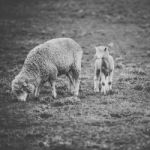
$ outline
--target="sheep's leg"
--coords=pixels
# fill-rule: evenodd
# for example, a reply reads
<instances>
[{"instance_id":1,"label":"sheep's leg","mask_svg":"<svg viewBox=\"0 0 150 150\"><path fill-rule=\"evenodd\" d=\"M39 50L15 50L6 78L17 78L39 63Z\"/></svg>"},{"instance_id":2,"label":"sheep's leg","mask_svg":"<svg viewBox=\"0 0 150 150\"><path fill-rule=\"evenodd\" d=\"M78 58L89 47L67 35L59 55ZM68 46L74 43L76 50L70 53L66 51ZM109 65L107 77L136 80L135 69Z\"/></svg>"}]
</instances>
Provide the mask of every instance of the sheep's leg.
<instances>
[{"instance_id":1,"label":"sheep's leg","mask_svg":"<svg viewBox=\"0 0 150 150\"><path fill-rule=\"evenodd\" d=\"M75 78L75 86L74 95L77 96L78 96L79 89L80 83L80 81L79 76L76 80Z\"/></svg>"},{"instance_id":2,"label":"sheep's leg","mask_svg":"<svg viewBox=\"0 0 150 150\"><path fill-rule=\"evenodd\" d=\"M69 85L70 92L73 93L74 85L74 80L70 72L69 74L68 72L67 77L68 77L70 82Z\"/></svg>"},{"instance_id":3,"label":"sheep's leg","mask_svg":"<svg viewBox=\"0 0 150 150\"><path fill-rule=\"evenodd\" d=\"M77 96L78 96L79 89L80 83L80 70L73 70L72 75L72 76L74 80L74 95Z\"/></svg>"},{"instance_id":4,"label":"sheep's leg","mask_svg":"<svg viewBox=\"0 0 150 150\"><path fill-rule=\"evenodd\" d=\"M105 95L106 95L106 78L104 74L105 73L101 73L101 93Z\"/></svg>"},{"instance_id":5,"label":"sheep's leg","mask_svg":"<svg viewBox=\"0 0 150 150\"><path fill-rule=\"evenodd\" d=\"M36 98L39 97L40 87L40 85L36 87L35 90L35 96Z\"/></svg>"},{"instance_id":6,"label":"sheep's leg","mask_svg":"<svg viewBox=\"0 0 150 150\"><path fill-rule=\"evenodd\" d=\"M49 79L50 85L51 83L52 90L52 94L53 98L56 98L57 96L56 89L55 85L56 87L56 81L58 72L55 66L51 66L50 74Z\"/></svg>"},{"instance_id":7,"label":"sheep's leg","mask_svg":"<svg viewBox=\"0 0 150 150\"><path fill-rule=\"evenodd\" d=\"M53 98L56 98L57 96L56 89L55 85L56 87L56 82L54 80L52 83L51 81L52 89L52 94Z\"/></svg>"},{"instance_id":8,"label":"sheep's leg","mask_svg":"<svg viewBox=\"0 0 150 150\"><path fill-rule=\"evenodd\" d=\"M71 71L72 71L72 77L74 82L73 86L74 84L74 95L77 96L78 96L79 92L80 80L81 68L81 64L82 56L83 52L81 51L77 53L74 55L75 62Z\"/></svg>"},{"instance_id":9,"label":"sheep's leg","mask_svg":"<svg viewBox=\"0 0 150 150\"><path fill-rule=\"evenodd\" d=\"M98 81L97 76L94 76L94 92L99 92L98 83Z\"/></svg>"},{"instance_id":10,"label":"sheep's leg","mask_svg":"<svg viewBox=\"0 0 150 150\"><path fill-rule=\"evenodd\" d=\"M113 70L110 74L108 83L109 91L112 91L112 86L113 74Z\"/></svg>"},{"instance_id":11,"label":"sheep's leg","mask_svg":"<svg viewBox=\"0 0 150 150\"><path fill-rule=\"evenodd\" d=\"M94 79L94 92L99 92L99 88L100 76L100 70L95 70Z\"/></svg>"},{"instance_id":12,"label":"sheep's leg","mask_svg":"<svg viewBox=\"0 0 150 150\"><path fill-rule=\"evenodd\" d=\"M106 93L109 93L109 82L110 76L109 75L105 77L105 85Z\"/></svg>"}]
</instances>

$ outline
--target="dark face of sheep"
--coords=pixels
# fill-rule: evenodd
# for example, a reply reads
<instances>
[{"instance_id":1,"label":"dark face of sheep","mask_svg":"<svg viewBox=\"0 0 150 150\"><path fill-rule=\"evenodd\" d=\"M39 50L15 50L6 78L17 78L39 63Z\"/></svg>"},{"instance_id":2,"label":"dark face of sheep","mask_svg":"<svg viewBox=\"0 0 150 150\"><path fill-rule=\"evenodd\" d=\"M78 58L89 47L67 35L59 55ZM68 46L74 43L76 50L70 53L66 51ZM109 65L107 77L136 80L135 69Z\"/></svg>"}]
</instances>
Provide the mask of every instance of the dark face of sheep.
<instances>
[{"instance_id":1,"label":"dark face of sheep","mask_svg":"<svg viewBox=\"0 0 150 150\"><path fill-rule=\"evenodd\" d=\"M21 80L15 79L12 81L12 93L16 96L19 101L26 101L27 97L29 94L34 92L34 86L32 84L28 84L25 80Z\"/></svg>"}]
</instances>

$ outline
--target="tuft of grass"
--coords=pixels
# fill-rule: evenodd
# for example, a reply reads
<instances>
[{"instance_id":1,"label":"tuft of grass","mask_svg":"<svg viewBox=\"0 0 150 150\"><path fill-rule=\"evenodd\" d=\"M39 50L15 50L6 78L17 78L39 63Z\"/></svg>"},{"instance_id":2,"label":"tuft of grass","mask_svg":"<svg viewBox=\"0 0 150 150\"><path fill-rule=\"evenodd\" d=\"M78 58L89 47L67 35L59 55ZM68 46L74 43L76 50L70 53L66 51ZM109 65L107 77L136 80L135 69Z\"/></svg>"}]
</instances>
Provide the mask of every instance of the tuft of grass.
<instances>
[{"instance_id":1,"label":"tuft of grass","mask_svg":"<svg viewBox=\"0 0 150 150\"><path fill-rule=\"evenodd\" d=\"M52 114L44 113L40 114L40 116L41 118L46 119L53 116Z\"/></svg>"},{"instance_id":2,"label":"tuft of grass","mask_svg":"<svg viewBox=\"0 0 150 150\"><path fill-rule=\"evenodd\" d=\"M150 92L150 82L147 82L145 85L145 91Z\"/></svg>"},{"instance_id":3,"label":"tuft of grass","mask_svg":"<svg viewBox=\"0 0 150 150\"><path fill-rule=\"evenodd\" d=\"M141 85L136 85L135 84L134 89L138 91L142 91L143 90L143 86Z\"/></svg>"},{"instance_id":4,"label":"tuft of grass","mask_svg":"<svg viewBox=\"0 0 150 150\"><path fill-rule=\"evenodd\" d=\"M145 90L148 92L150 92L150 86L146 87L145 86Z\"/></svg>"},{"instance_id":5,"label":"tuft of grass","mask_svg":"<svg viewBox=\"0 0 150 150\"><path fill-rule=\"evenodd\" d=\"M116 64L115 68L119 69L123 69L123 67L124 67L122 63L117 63L119 64Z\"/></svg>"},{"instance_id":6,"label":"tuft of grass","mask_svg":"<svg viewBox=\"0 0 150 150\"><path fill-rule=\"evenodd\" d=\"M138 113L139 110L138 110L136 105L134 103L126 101L124 101L122 102L117 104L115 103L108 105L107 109L108 109L110 116L114 118L114 117L117 118L127 117L132 115Z\"/></svg>"},{"instance_id":7,"label":"tuft of grass","mask_svg":"<svg viewBox=\"0 0 150 150\"><path fill-rule=\"evenodd\" d=\"M132 72L137 75L142 75L142 76L146 75L146 72L141 68L135 68L135 70L134 68Z\"/></svg>"}]
</instances>

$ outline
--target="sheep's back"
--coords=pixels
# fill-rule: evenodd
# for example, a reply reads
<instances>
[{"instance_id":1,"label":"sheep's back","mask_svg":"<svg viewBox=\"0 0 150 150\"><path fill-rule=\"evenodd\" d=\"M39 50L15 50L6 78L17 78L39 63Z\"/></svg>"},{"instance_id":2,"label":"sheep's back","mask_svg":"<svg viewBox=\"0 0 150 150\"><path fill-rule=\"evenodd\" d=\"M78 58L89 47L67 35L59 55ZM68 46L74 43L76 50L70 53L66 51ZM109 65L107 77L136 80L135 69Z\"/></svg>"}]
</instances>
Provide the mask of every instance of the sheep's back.
<instances>
[{"instance_id":1,"label":"sheep's back","mask_svg":"<svg viewBox=\"0 0 150 150\"><path fill-rule=\"evenodd\" d=\"M60 72L68 71L70 66L75 62L74 58L78 52L82 51L81 47L74 41L72 39L68 38L60 38L56 39L50 40L36 47L32 50L30 52L28 55L26 60L25 63L31 63L35 65L35 66L39 66L39 68L45 68L49 64L54 64Z\"/></svg>"}]
</instances>

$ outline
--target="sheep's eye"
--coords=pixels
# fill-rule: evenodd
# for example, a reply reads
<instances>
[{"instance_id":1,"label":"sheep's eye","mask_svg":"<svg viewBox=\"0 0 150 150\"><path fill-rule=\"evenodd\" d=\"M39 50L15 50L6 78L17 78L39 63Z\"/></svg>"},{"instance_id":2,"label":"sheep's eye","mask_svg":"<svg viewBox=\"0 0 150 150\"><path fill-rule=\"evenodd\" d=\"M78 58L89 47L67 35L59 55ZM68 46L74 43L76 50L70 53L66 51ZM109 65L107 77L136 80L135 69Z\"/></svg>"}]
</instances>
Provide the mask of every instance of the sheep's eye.
<instances>
[{"instance_id":1,"label":"sheep's eye","mask_svg":"<svg viewBox=\"0 0 150 150\"><path fill-rule=\"evenodd\" d=\"M103 50L106 51L108 49L106 48Z\"/></svg>"}]
</instances>

